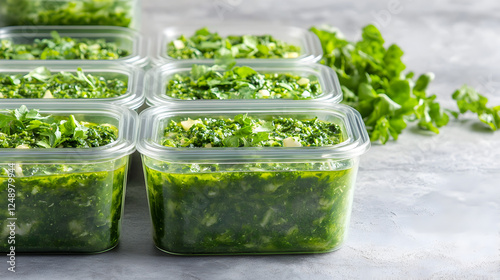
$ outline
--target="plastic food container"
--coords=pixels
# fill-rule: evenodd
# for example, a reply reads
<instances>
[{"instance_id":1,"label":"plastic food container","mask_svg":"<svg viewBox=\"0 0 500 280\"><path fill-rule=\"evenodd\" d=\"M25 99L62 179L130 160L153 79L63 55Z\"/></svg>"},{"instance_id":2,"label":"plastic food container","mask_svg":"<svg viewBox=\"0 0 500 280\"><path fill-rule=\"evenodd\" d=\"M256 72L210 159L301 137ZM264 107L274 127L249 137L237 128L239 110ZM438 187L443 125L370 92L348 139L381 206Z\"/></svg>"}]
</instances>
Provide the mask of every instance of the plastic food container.
<instances>
[{"instance_id":1,"label":"plastic food container","mask_svg":"<svg viewBox=\"0 0 500 280\"><path fill-rule=\"evenodd\" d=\"M62 99L40 98L33 99L5 98L0 98L0 102L5 103L17 103L21 102L26 105L31 104L35 108L38 104L51 103L57 101L61 104L71 103L82 104L112 104L124 106L135 110L142 106L145 98L142 90L144 74L142 70L134 66L121 63L105 62L98 64L82 64L78 66L71 66L68 64L56 64L46 65L53 75L62 71L74 74L79 66L86 74L104 77L108 79L119 79L127 82L128 86L127 92L121 96L110 98L88 99ZM26 75L38 67L42 66L43 64L31 61L31 64L4 63L0 64L0 77L7 75Z\"/></svg>"},{"instance_id":2,"label":"plastic food container","mask_svg":"<svg viewBox=\"0 0 500 280\"><path fill-rule=\"evenodd\" d=\"M28 44L33 43L35 39L52 38L51 31L57 31L61 37L92 39L103 39L117 44L121 48L128 51L130 55L114 60L35 60L35 61L46 64L54 63L61 64L66 64L76 66L82 64L100 64L104 62L118 62L130 64L141 67L145 66L148 62L146 44L139 32L127 28L106 26L17 26L11 27L0 28L0 40L11 40L16 44ZM32 64L34 60L5 60L0 60L1 63L8 62L14 62L18 64Z\"/></svg>"},{"instance_id":3,"label":"plastic food container","mask_svg":"<svg viewBox=\"0 0 500 280\"><path fill-rule=\"evenodd\" d=\"M155 244L159 249L169 253L185 255L206 254L276 254L329 252L338 249L346 239L350 216L359 157L369 149L370 141L359 113L348 106L329 103L301 104L291 102L286 105L277 103L258 106L216 104L206 107L183 103L149 108L140 115L141 126L138 149L142 156ZM268 118L275 116L288 116L310 119L316 116L320 119L337 123L343 130L343 143L327 147L267 148L169 148L160 145L164 128L170 120L195 119L201 117L230 117L247 112L249 116Z\"/></svg>"},{"instance_id":4,"label":"plastic food container","mask_svg":"<svg viewBox=\"0 0 500 280\"><path fill-rule=\"evenodd\" d=\"M14 236L16 252L47 253L97 253L109 250L117 245L120 233L129 157L135 150L137 113L125 107L108 104L64 104L53 102L26 106L30 109L40 109L40 113L55 116L65 116L74 115L79 120L113 125L119 129L119 135L117 141L102 147L83 149L72 148L38 149L14 149L4 148L0 149L0 227L0 251L9 252L11 244L7 242ZM18 108L24 103L0 103L0 113ZM14 200L10 201L12 193L16 195ZM16 227L10 228L13 222Z\"/></svg>"},{"instance_id":5,"label":"plastic food container","mask_svg":"<svg viewBox=\"0 0 500 280\"><path fill-rule=\"evenodd\" d=\"M19 25L98 25L127 27L139 30L140 26L140 22L141 0L135 0L52 0L0 0L0 26Z\"/></svg>"},{"instance_id":6,"label":"plastic food container","mask_svg":"<svg viewBox=\"0 0 500 280\"><path fill-rule=\"evenodd\" d=\"M248 66L260 73L289 73L309 78L309 80L317 80L321 86L322 94L313 98L314 100L338 103L342 100L342 93L336 73L330 68L319 64L290 62L291 63L274 63L250 62L243 65L236 66ZM145 88L144 90L147 96L147 104L151 106L159 105L175 101L194 103L220 102L220 99L194 100L184 100L167 96L167 85L174 75L189 75L192 68L193 62L179 61L169 63L163 66L156 67L148 71L146 77ZM269 102L270 100L277 101L286 99L248 99L244 102ZM214 63L204 62L195 64L211 67ZM227 99L223 102L241 102L243 99Z\"/></svg>"},{"instance_id":7,"label":"plastic food container","mask_svg":"<svg viewBox=\"0 0 500 280\"><path fill-rule=\"evenodd\" d=\"M168 56L167 51L167 45L178 38L182 35L189 37L193 35L195 31L203 27L207 27L212 32L218 32L220 36L237 35L264 35L269 34L276 38L297 46L301 47L301 52L299 56L295 58L278 59L256 59L258 60L264 60L267 62L279 62L284 60L294 62L300 61L303 62L318 62L321 58L323 54L322 47L318 37L313 33L304 29L294 27L275 25L269 25L256 22L251 22L247 23L241 22L236 23L210 23L188 24L180 26L175 26L166 28L159 34L156 46L156 64L162 65L166 63L179 60L175 58ZM242 64L257 60L255 59L236 59ZM213 62L212 59L194 59L192 60L198 62L202 61Z\"/></svg>"}]
</instances>

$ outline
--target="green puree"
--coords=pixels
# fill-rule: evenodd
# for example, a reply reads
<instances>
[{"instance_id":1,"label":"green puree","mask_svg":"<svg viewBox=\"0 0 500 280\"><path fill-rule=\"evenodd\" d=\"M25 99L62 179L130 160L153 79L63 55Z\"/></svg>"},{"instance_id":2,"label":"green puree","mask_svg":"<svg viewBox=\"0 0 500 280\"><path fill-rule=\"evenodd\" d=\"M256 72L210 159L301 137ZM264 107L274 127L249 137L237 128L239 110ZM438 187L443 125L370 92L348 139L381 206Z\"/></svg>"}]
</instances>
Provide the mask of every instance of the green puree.
<instances>
[{"instance_id":1,"label":"green puree","mask_svg":"<svg viewBox=\"0 0 500 280\"><path fill-rule=\"evenodd\" d=\"M117 0L82 0L78 1L64 0L54 0L50 1L42 0L0 0L0 14L7 25L103 25L129 27L132 20L132 10L131 1Z\"/></svg>"},{"instance_id":2,"label":"green puree","mask_svg":"<svg viewBox=\"0 0 500 280\"><path fill-rule=\"evenodd\" d=\"M52 39L36 39L30 44L19 44L7 39L0 40L0 59L13 60L74 60L78 59L85 60L115 60L129 55L128 51L120 48L115 42L108 42L104 39L75 39L67 37L61 37L55 30L51 33Z\"/></svg>"},{"instance_id":3,"label":"green puree","mask_svg":"<svg viewBox=\"0 0 500 280\"><path fill-rule=\"evenodd\" d=\"M300 47L296 46L275 38L270 35L242 35L244 36L231 35L224 38L215 32L211 32L206 28L198 29L190 38L183 35L168 44L167 49L168 56L177 59L202 59L225 58L263 59L286 58L296 58L300 56L301 51Z\"/></svg>"},{"instance_id":4,"label":"green puree","mask_svg":"<svg viewBox=\"0 0 500 280\"><path fill-rule=\"evenodd\" d=\"M221 163L217 164L171 163L144 157L146 179L151 213L154 227L154 240L159 249L178 254L237 254L282 253L311 253L332 251L341 245L345 237L349 221L354 182L358 163L353 160L311 162L304 160L297 163L278 162L260 163ZM283 139L295 138L294 146L323 146L334 145L342 141L341 131L337 125L315 119L276 118L272 119L255 119L240 114L233 119L201 119L186 131L181 122L171 122L166 124L164 144L168 146L204 147L210 142L212 147L245 146L288 146ZM172 137L172 133L189 134L193 142L180 144L184 137ZM258 131L267 127L266 136L256 136L262 132L238 134L242 129L248 132L252 129ZM209 131L216 135L228 135L219 142L214 142ZM231 145L224 144L227 139L238 139L229 141ZM257 137L262 141L254 142Z\"/></svg>"},{"instance_id":5,"label":"green puree","mask_svg":"<svg viewBox=\"0 0 500 280\"><path fill-rule=\"evenodd\" d=\"M260 73L247 66L235 67L226 71L220 71L218 66L210 67L202 65L193 65L190 74L177 74L172 77L167 84L166 93L169 97L186 100L209 99L311 99L316 97L322 93L318 79L314 76L310 77L304 77L287 73Z\"/></svg>"},{"instance_id":6,"label":"green puree","mask_svg":"<svg viewBox=\"0 0 500 280\"><path fill-rule=\"evenodd\" d=\"M0 163L0 196L5 198L0 201L0 251L7 251L12 244L8 243L8 218L12 217L8 209L15 203L16 231L16 252L86 252L90 253L108 250L117 244L119 236L124 190L128 161L127 156L119 159L98 163L72 164L62 159L60 163L39 163L44 158L29 162ZM103 146L116 140L117 129L108 125L79 122L74 117L42 116L37 110L28 110L24 106L7 114L0 114L0 155L3 148L31 149L68 148L82 148L82 154L85 148ZM9 200L11 192L15 194L15 199Z\"/></svg>"},{"instance_id":7,"label":"green puree","mask_svg":"<svg viewBox=\"0 0 500 280\"><path fill-rule=\"evenodd\" d=\"M58 99L101 98L111 98L120 96L126 93L128 88L127 81L119 78L108 78L101 76L96 76L89 74L85 74L79 67L75 74L68 72L60 72L53 75L49 69L44 67L40 67L35 69L27 75L0 75L0 98L54 98Z\"/></svg>"}]
</instances>

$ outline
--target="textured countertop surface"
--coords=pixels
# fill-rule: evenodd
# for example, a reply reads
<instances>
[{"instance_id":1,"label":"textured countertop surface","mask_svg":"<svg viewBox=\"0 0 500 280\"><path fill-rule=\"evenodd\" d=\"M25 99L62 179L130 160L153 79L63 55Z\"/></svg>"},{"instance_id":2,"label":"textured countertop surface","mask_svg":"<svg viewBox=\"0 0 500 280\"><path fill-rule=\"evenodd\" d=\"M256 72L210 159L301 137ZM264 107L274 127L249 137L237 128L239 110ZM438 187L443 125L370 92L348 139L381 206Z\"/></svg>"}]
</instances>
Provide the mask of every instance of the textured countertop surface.
<instances>
[{"instance_id":1,"label":"textured countertop surface","mask_svg":"<svg viewBox=\"0 0 500 280\"><path fill-rule=\"evenodd\" d=\"M17 270L15 274L7 272L6 256L1 257L0 279L48 279L329 279L500 279L500 132L492 133L482 127L471 114L457 121L453 120L437 135L424 133L413 127L408 128L398 141L382 145L375 144L361 160L354 200L348 240L340 250L332 253L312 255L180 257L162 253L154 247L141 166L139 157L135 154L131 181L128 185L121 243L118 248L106 253L95 255L22 255L17 257ZM230 23L239 20L286 24L307 28L313 25L326 23L339 27L349 39L359 39L361 27L371 22L378 24L388 43L397 42L405 52L404 60L409 68L417 73L434 72L437 76L431 87L445 107L456 109L450 97L453 90L465 83L476 87L496 105L500 104L500 3L492 0L465 1L437 0L430 1L392 0L381 1L281 0L191 0L175 1L143 0L143 33L151 39L164 27L188 22L209 20Z\"/></svg>"}]
</instances>

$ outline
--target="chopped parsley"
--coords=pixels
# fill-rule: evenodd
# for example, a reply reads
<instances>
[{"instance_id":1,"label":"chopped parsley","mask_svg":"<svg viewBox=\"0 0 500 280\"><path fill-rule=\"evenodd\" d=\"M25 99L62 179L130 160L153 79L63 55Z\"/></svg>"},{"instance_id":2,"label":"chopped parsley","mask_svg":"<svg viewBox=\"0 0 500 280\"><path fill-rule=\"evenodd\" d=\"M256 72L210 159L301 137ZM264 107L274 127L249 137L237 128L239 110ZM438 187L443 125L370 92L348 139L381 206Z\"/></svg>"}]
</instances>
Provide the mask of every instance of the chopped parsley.
<instances>
[{"instance_id":1,"label":"chopped parsley","mask_svg":"<svg viewBox=\"0 0 500 280\"><path fill-rule=\"evenodd\" d=\"M0 98L35 98L76 99L83 98L87 99L94 98L111 98L120 96L126 93L128 88L127 81L118 78L108 79L102 76L96 76L89 74L85 74L81 68L78 68L75 74L68 72L60 72L53 75L47 67L38 67L26 75L0 75Z\"/></svg>"},{"instance_id":2,"label":"chopped parsley","mask_svg":"<svg viewBox=\"0 0 500 280\"><path fill-rule=\"evenodd\" d=\"M168 147L191 147L189 148L202 147L206 148L215 147L280 147L325 146L339 144L342 140L341 128L336 124L328 122L322 121L317 118L306 120L301 120L292 118L276 117L270 120L266 120L253 118L246 115L237 115L233 119L227 118L205 118L193 120L189 119L182 121L178 121L171 120L167 125L164 132L165 138L161 144Z\"/></svg>"},{"instance_id":3,"label":"chopped parsley","mask_svg":"<svg viewBox=\"0 0 500 280\"><path fill-rule=\"evenodd\" d=\"M249 67L245 66L235 67L229 70L221 72L218 66L210 67L194 64L190 74L176 74L169 81L166 88L166 93L169 97L186 100L213 99L312 99L322 93L321 87L317 78L313 76L309 77L304 77L287 73L260 73Z\"/></svg>"},{"instance_id":4,"label":"chopped parsley","mask_svg":"<svg viewBox=\"0 0 500 280\"><path fill-rule=\"evenodd\" d=\"M35 39L32 44L17 44L8 39L0 40L0 59L13 60L74 60L78 59L85 60L115 60L129 55L128 51L120 48L115 42L108 42L104 39L89 39L81 38L75 39L67 37L62 37L55 31L51 31L52 39Z\"/></svg>"},{"instance_id":5,"label":"chopped parsley","mask_svg":"<svg viewBox=\"0 0 500 280\"><path fill-rule=\"evenodd\" d=\"M167 55L176 59L203 59L226 58L262 59L279 58L296 58L300 56L301 52L300 47L288 43L277 39L270 35L246 35L240 36L236 35L232 35L225 37L220 36L217 32L210 32L206 27L198 30L190 37L183 35L169 43L167 47Z\"/></svg>"},{"instance_id":6,"label":"chopped parsley","mask_svg":"<svg viewBox=\"0 0 500 280\"><path fill-rule=\"evenodd\" d=\"M43 148L86 148L103 146L114 142L117 138L117 129L111 125L80 122L72 115L68 117L54 117L41 115L37 109L28 110L25 106L21 106L19 109L9 110L7 114L0 114L0 148L16 148L20 149Z\"/></svg>"},{"instance_id":7,"label":"chopped parsley","mask_svg":"<svg viewBox=\"0 0 500 280\"><path fill-rule=\"evenodd\" d=\"M135 1L115 0L91 0L69 1L65 0L61 1L29 0L0 0L0 15L7 25L100 25L130 27L132 20L133 7L130 4Z\"/></svg>"}]
</instances>

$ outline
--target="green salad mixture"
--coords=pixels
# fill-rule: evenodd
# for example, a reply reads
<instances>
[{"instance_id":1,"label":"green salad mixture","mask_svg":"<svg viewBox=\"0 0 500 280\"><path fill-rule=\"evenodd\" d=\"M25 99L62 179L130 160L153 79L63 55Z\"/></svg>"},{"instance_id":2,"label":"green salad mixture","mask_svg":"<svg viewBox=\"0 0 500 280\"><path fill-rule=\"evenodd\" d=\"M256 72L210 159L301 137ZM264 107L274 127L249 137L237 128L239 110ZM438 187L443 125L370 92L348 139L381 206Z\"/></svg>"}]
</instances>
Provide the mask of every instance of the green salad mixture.
<instances>
[{"instance_id":1,"label":"green salad mixture","mask_svg":"<svg viewBox=\"0 0 500 280\"><path fill-rule=\"evenodd\" d=\"M342 141L342 132L340 126L334 123L323 121L317 118L302 120L293 118L277 117L268 120L253 118L247 115L237 115L233 118L201 118L193 120L189 118L182 121L178 121L170 120L165 129L164 134L165 138L162 141L162 145L169 147L209 148L214 147L312 147L336 145Z\"/></svg>"},{"instance_id":2,"label":"green salad mixture","mask_svg":"<svg viewBox=\"0 0 500 280\"><path fill-rule=\"evenodd\" d=\"M119 236L125 182L129 157L97 163L66 163L64 159L59 163L41 163L44 159L37 159L33 162L0 162L0 195L6 198L0 202L0 251L7 251L13 244L18 252L101 252L111 248L117 244ZM29 110L23 106L6 114L0 114L0 156L3 148L31 149L68 148L81 148L83 153L86 148L104 146L116 140L117 129L111 125L90 123L79 121L73 116L66 117L58 116L43 116L36 110ZM16 217L15 244L9 243L8 218Z\"/></svg>"},{"instance_id":3,"label":"green salad mixture","mask_svg":"<svg viewBox=\"0 0 500 280\"><path fill-rule=\"evenodd\" d=\"M106 124L99 124L84 122L80 122L72 115L68 117L59 117L43 116L35 109L30 110L23 106L21 108L10 111L6 114L0 114L0 148L16 148L20 149L43 148L86 148L103 146L114 142L117 138L117 131L116 127Z\"/></svg>"},{"instance_id":4,"label":"green salad mixture","mask_svg":"<svg viewBox=\"0 0 500 280\"><path fill-rule=\"evenodd\" d=\"M78 59L85 60L115 60L129 55L128 51L119 47L115 42L108 42L104 39L75 39L67 37L62 37L55 31L51 31L51 39L36 39L30 44L19 44L15 43L11 40L6 39L0 40L0 59L11 60L74 60Z\"/></svg>"},{"instance_id":5,"label":"green salad mixture","mask_svg":"<svg viewBox=\"0 0 500 280\"><path fill-rule=\"evenodd\" d=\"M352 41L346 40L339 30L328 26L310 28L320 39L324 53L322 63L332 68L337 73L343 92L343 103L351 106L358 110L362 116L372 141L378 141L385 143L391 139L397 140L409 122L418 122L418 126L422 129L439 133L439 128L448 124L451 115L458 119L460 113L471 112L477 114L479 120L492 130L498 130L500 126L500 106L487 107L488 99L469 86L463 86L452 94L452 98L456 101L459 112L443 108L436 100L437 96L429 93L429 86L434 77L433 73L425 73L417 77L412 71L404 72L406 65L402 62L403 51L395 44L385 47L385 41L380 32L374 25L368 25L362 29L362 38L358 41Z\"/></svg>"},{"instance_id":6,"label":"green salad mixture","mask_svg":"<svg viewBox=\"0 0 500 280\"><path fill-rule=\"evenodd\" d=\"M190 74L176 74L167 82L166 91L167 96L178 99L187 100L212 99L292 99L296 100L303 99L312 99L318 96L322 93L321 87L317 78L312 76L305 77L288 73L261 73L247 66L238 66L225 70L218 66L208 67L204 65L199 65L193 64Z\"/></svg>"},{"instance_id":7,"label":"green salad mixture","mask_svg":"<svg viewBox=\"0 0 500 280\"><path fill-rule=\"evenodd\" d=\"M107 78L103 76L96 76L89 74L85 74L81 68L78 68L75 74L68 72L61 72L53 74L47 67L39 67L25 75L20 74L14 75L8 75L0 74L0 99L3 98L33 98L78 99L82 98L86 99L97 98L111 98L121 96L127 92L128 85L126 80L117 78Z\"/></svg>"},{"instance_id":8,"label":"green salad mixture","mask_svg":"<svg viewBox=\"0 0 500 280\"><path fill-rule=\"evenodd\" d=\"M0 24L3 19L5 25L101 25L131 27L133 10L132 1L116 0L82 0L78 1L70 0L54 0L50 1L42 0L0 0Z\"/></svg>"},{"instance_id":9,"label":"green salad mixture","mask_svg":"<svg viewBox=\"0 0 500 280\"><path fill-rule=\"evenodd\" d=\"M244 35L242 36L232 35L225 37L220 36L217 32L211 32L206 28L201 28L190 37L183 35L169 43L167 47L167 55L176 59L197 59L232 58L259 59L286 58L296 58L301 55L301 51L300 47L288 43L277 39L270 35Z\"/></svg>"},{"instance_id":10,"label":"green salad mixture","mask_svg":"<svg viewBox=\"0 0 500 280\"><path fill-rule=\"evenodd\" d=\"M353 189L357 166L357 160L349 160L289 163L276 161L265 163L173 163L157 160L143 156L151 213L154 226L154 239L159 249L178 254L221 254L298 253L326 252L338 248L344 240L349 220ZM246 115L237 115L232 118L222 117L172 120L165 124L164 138L161 142L164 146L196 148L235 147L317 147L335 145L344 141L340 125L316 118L282 117L259 118Z\"/></svg>"}]
</instances>

